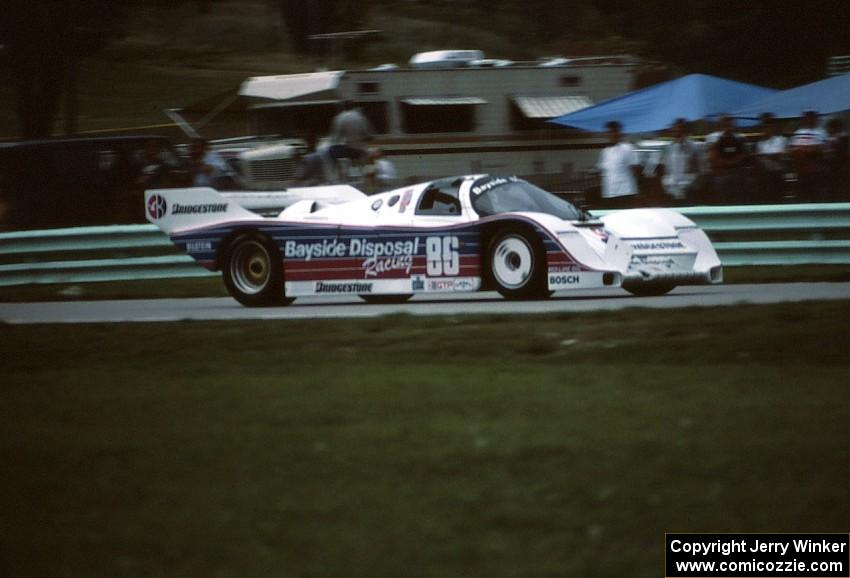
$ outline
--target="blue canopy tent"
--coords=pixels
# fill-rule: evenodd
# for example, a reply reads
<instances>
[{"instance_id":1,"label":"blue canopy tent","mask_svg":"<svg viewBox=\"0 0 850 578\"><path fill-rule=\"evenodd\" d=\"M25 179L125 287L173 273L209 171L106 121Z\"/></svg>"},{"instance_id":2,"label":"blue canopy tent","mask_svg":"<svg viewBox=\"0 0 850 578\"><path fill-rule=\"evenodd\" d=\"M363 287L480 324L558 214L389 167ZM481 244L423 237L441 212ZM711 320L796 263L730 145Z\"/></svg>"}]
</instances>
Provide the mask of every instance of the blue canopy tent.
<instances>
[{"instance_id":1,"label":"blue canopy tent","mask_svg":"<svg viewBox=\"0 0 850 578\"><path fill-rule=\"evenodd\" d=\"M594 132L604 132L606 123L613 120L620 121L625 133L639 133L659 131L669 127L677 117L693 121L737 109L751 102L776 92L771 89L702 74L693 74L626 94L587 108L552 119L552 123Z\"/></svg>"},{"instance_id":2,"label":"blue canopy tent","mask_svg":"<svg viewBox=\"0 0 850 578\"><path fill-rule=\"evenodd\" d=\"M850 73L848 73L776 93L757 100L747 105L736 108L731 112L736 117L758 117L761 113L770 112L779 118L793 118L801 116L805 110L814 110L821 114L832 114L844 111L850 110Z\"/></svg>"}]
</instances>

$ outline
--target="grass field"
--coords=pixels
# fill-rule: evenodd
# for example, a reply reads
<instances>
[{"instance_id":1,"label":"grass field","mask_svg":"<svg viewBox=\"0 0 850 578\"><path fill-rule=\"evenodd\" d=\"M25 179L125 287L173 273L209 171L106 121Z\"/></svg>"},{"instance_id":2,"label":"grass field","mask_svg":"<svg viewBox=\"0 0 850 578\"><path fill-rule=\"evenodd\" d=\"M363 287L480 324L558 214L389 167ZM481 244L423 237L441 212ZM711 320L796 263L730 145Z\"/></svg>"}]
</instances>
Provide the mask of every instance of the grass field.
<instances>
[{"instance_id":1,"label":"grass field","mask_svg":"<svg viewBox=\"0 0 850 578\"><path fill-rule=\"evenodd\" d=\"M850 303L838 302L656 312L642 311L514 318L501 316L426 318L395 316L366 320L24 327L0 326L4 360L0 393L0 508L0 574L7 576L660 576L664 531L846 532L850 500L847 492L850 409L847 403Z\"/></svg>"}]
</instances>

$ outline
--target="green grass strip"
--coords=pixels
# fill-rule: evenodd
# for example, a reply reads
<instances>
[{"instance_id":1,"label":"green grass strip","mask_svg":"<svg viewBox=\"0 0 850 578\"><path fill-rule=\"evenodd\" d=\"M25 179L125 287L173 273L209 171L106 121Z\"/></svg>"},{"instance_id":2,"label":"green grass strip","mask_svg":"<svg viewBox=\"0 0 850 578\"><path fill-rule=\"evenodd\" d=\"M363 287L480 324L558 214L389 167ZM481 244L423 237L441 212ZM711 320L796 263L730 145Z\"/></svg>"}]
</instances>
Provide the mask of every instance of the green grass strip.
<instances>
[{"instance_id":1,"label":"green grass strip","mask_svg":"<svg viewBox=\"0 0 850 578\"><path fill-rule=\"evenodd\" d=\"M633 311L522 317L493 316L425 318L397 315L377 319L67 326L3 326L0 332L4 360L0 392L0 494L3 498L2 567L9 576L424 576L659 576L664 532L845 532L850 507L847 386L850 376L850 303L830 302L665 311Z\"/></svg>"}]
</instances>

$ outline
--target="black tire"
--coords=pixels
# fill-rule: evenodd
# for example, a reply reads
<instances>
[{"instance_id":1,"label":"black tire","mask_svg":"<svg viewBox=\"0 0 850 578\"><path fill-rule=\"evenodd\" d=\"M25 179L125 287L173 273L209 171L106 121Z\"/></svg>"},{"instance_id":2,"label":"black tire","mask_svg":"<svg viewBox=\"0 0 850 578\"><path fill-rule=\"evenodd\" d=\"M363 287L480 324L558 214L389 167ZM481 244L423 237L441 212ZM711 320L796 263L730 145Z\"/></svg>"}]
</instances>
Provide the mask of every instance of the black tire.
<instances>
[{"instance_id":1,"label":"black tire","mask_svg":"<svg viewBox=\"0 0 850 578\"><path fill-rule=\"evenodd\" d=\"M399 304L408 301L412 296L411 294L393 295L370 295L362 294L358 296L365 302L369 304Z\"/></svg>"},{"instance_id":2,"label":"black tire","mask_svg":"<svg viewBox=\"0 0 850 578\"><path fill-rule=\"evenodd\" d=\"M230 295L243 305L250 307L276 306L290 304L294 299L284 297L283 268L279 250L269 238L257 232L250 232L238 236L230 243L222 262L222 268L225 285Z\"/></svg>"},{"instance_id":3,"label":"black tire","mask_svg":"<svg viewBox=\"0 0 850 578\"><path fill-rule=\"evenodd\" d=\"M668 293L676 287L673 283L655 282L626 282L621 287L636 296L641 297L661 296Z\"/></svg>"},{"instance_id":4,"label":"black tire","mask_svg":"<svg viewBox=\"0 0 850 578\"><path fill-rule=\"evenodd\" d=\"M493 286L501 295L508 299L526 299L545 298L552 295L547 286L546 269L546 259L541 240L532 232L520 226L509 226L501 229L491 238L487 253L487 270Z\"/></svg>"}]
</instances>

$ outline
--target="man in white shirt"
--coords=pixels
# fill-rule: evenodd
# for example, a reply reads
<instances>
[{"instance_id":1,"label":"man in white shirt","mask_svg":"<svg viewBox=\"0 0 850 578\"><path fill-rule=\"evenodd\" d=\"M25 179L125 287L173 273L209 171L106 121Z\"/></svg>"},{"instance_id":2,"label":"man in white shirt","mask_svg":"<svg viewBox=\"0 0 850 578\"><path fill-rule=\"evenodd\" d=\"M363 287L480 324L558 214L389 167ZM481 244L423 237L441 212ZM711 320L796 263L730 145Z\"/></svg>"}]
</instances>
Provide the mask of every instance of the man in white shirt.
<instances>
[{"instance_id":1,"label":"man in white shirt","mask_svg":"<svg viewBox=\"0 0 850 578\"><path fill-rule=\"evenodd\" d=\"M201 137L193 141L190 147L190 168L192 172L193 186L218 188L235 188L234 174L224 159L217 153L209 149L207 141Z\"/></svg>"},{"instance_id":2,"label":"man in white shirt","mask_svg":"<svg viewBox=\"0 0 850 578\"><path fill-rule=\"evenodd\" d=\"M825 155L827 140L826 132L818 126L818 116L816 111L808 110L803 113L800 127L793 134L788 143L791 156L797 173L798 199L805 202L820 201L824 200L825 192L825 174L826 170Z\"/></svg>"},{"instance_id":3,"label":"man in white shirt","mask_svg":"<svg viewBox=\"0 0 850 578\"><path fill-rule=\"evenodd\" d=\"M757 201L766 203L771 202L777 202L783 199L785 191L785 173L787 169L787 138L778 133L778 125L773 113L765 113L761 115L763 138L756 143L756 158L759 170L759 196Z\"/></svg>"},{"instance_id":4,"label":"man in white shirt","mask_svg":"<svg viewBox=\"0 0 850 578\"><path fill-rule=\"evenodd\" d=\"M616 121L606 122L607 136L611 145L602 150L597 166L601 173L602 181L601 197L603 206L620 208L635 206L638 192L636 173L640 167L636 152L633 146L622 139L621 124Z\"/></svg>"},{"instance_id":5,"label":"man in white shirt","mask_svg":"<svg viewBox=\"0 0 850 578\"><path fill-rule=\"evenodd\" d=\"M687 197L690 188L699 175L701 163L701 152L697 145L688 136L687 121L683 118L679 118L673 124L671 131L674 140L666 146L662 154L660 162L663 167L662 183L665 191L674 201L684 201Z\"/></svg>"},{"instance_id":6,"label":"man in white shirt","mask_svg":"<svg viewBox=\"0 0 850 578\"><path fill-rule=\"evenodd\" d=\"M369 193L381 192L390 189L395 183L397 179L397 173L395 167L392 162L385 158L380 148L371 146L368 150L368 155L369 161L364 171L366 188Z\"/></svg>"},{"instance_id":7,"label":"man in white shirt","mask_svg":"<svg viewBox=\"0 0 850 578\"><path fill-rule=\"evenodd\" d=\"M336 160L343 158L349 159L352 163L359 166L365 162L367 154L366 147L373 137L373 128L368 120L359 109L355 107L353 102L345 101L341 112L334 117L331 128L331 138L334 144L329 149L330 156Z\"/></svg>"}]
</instances>

